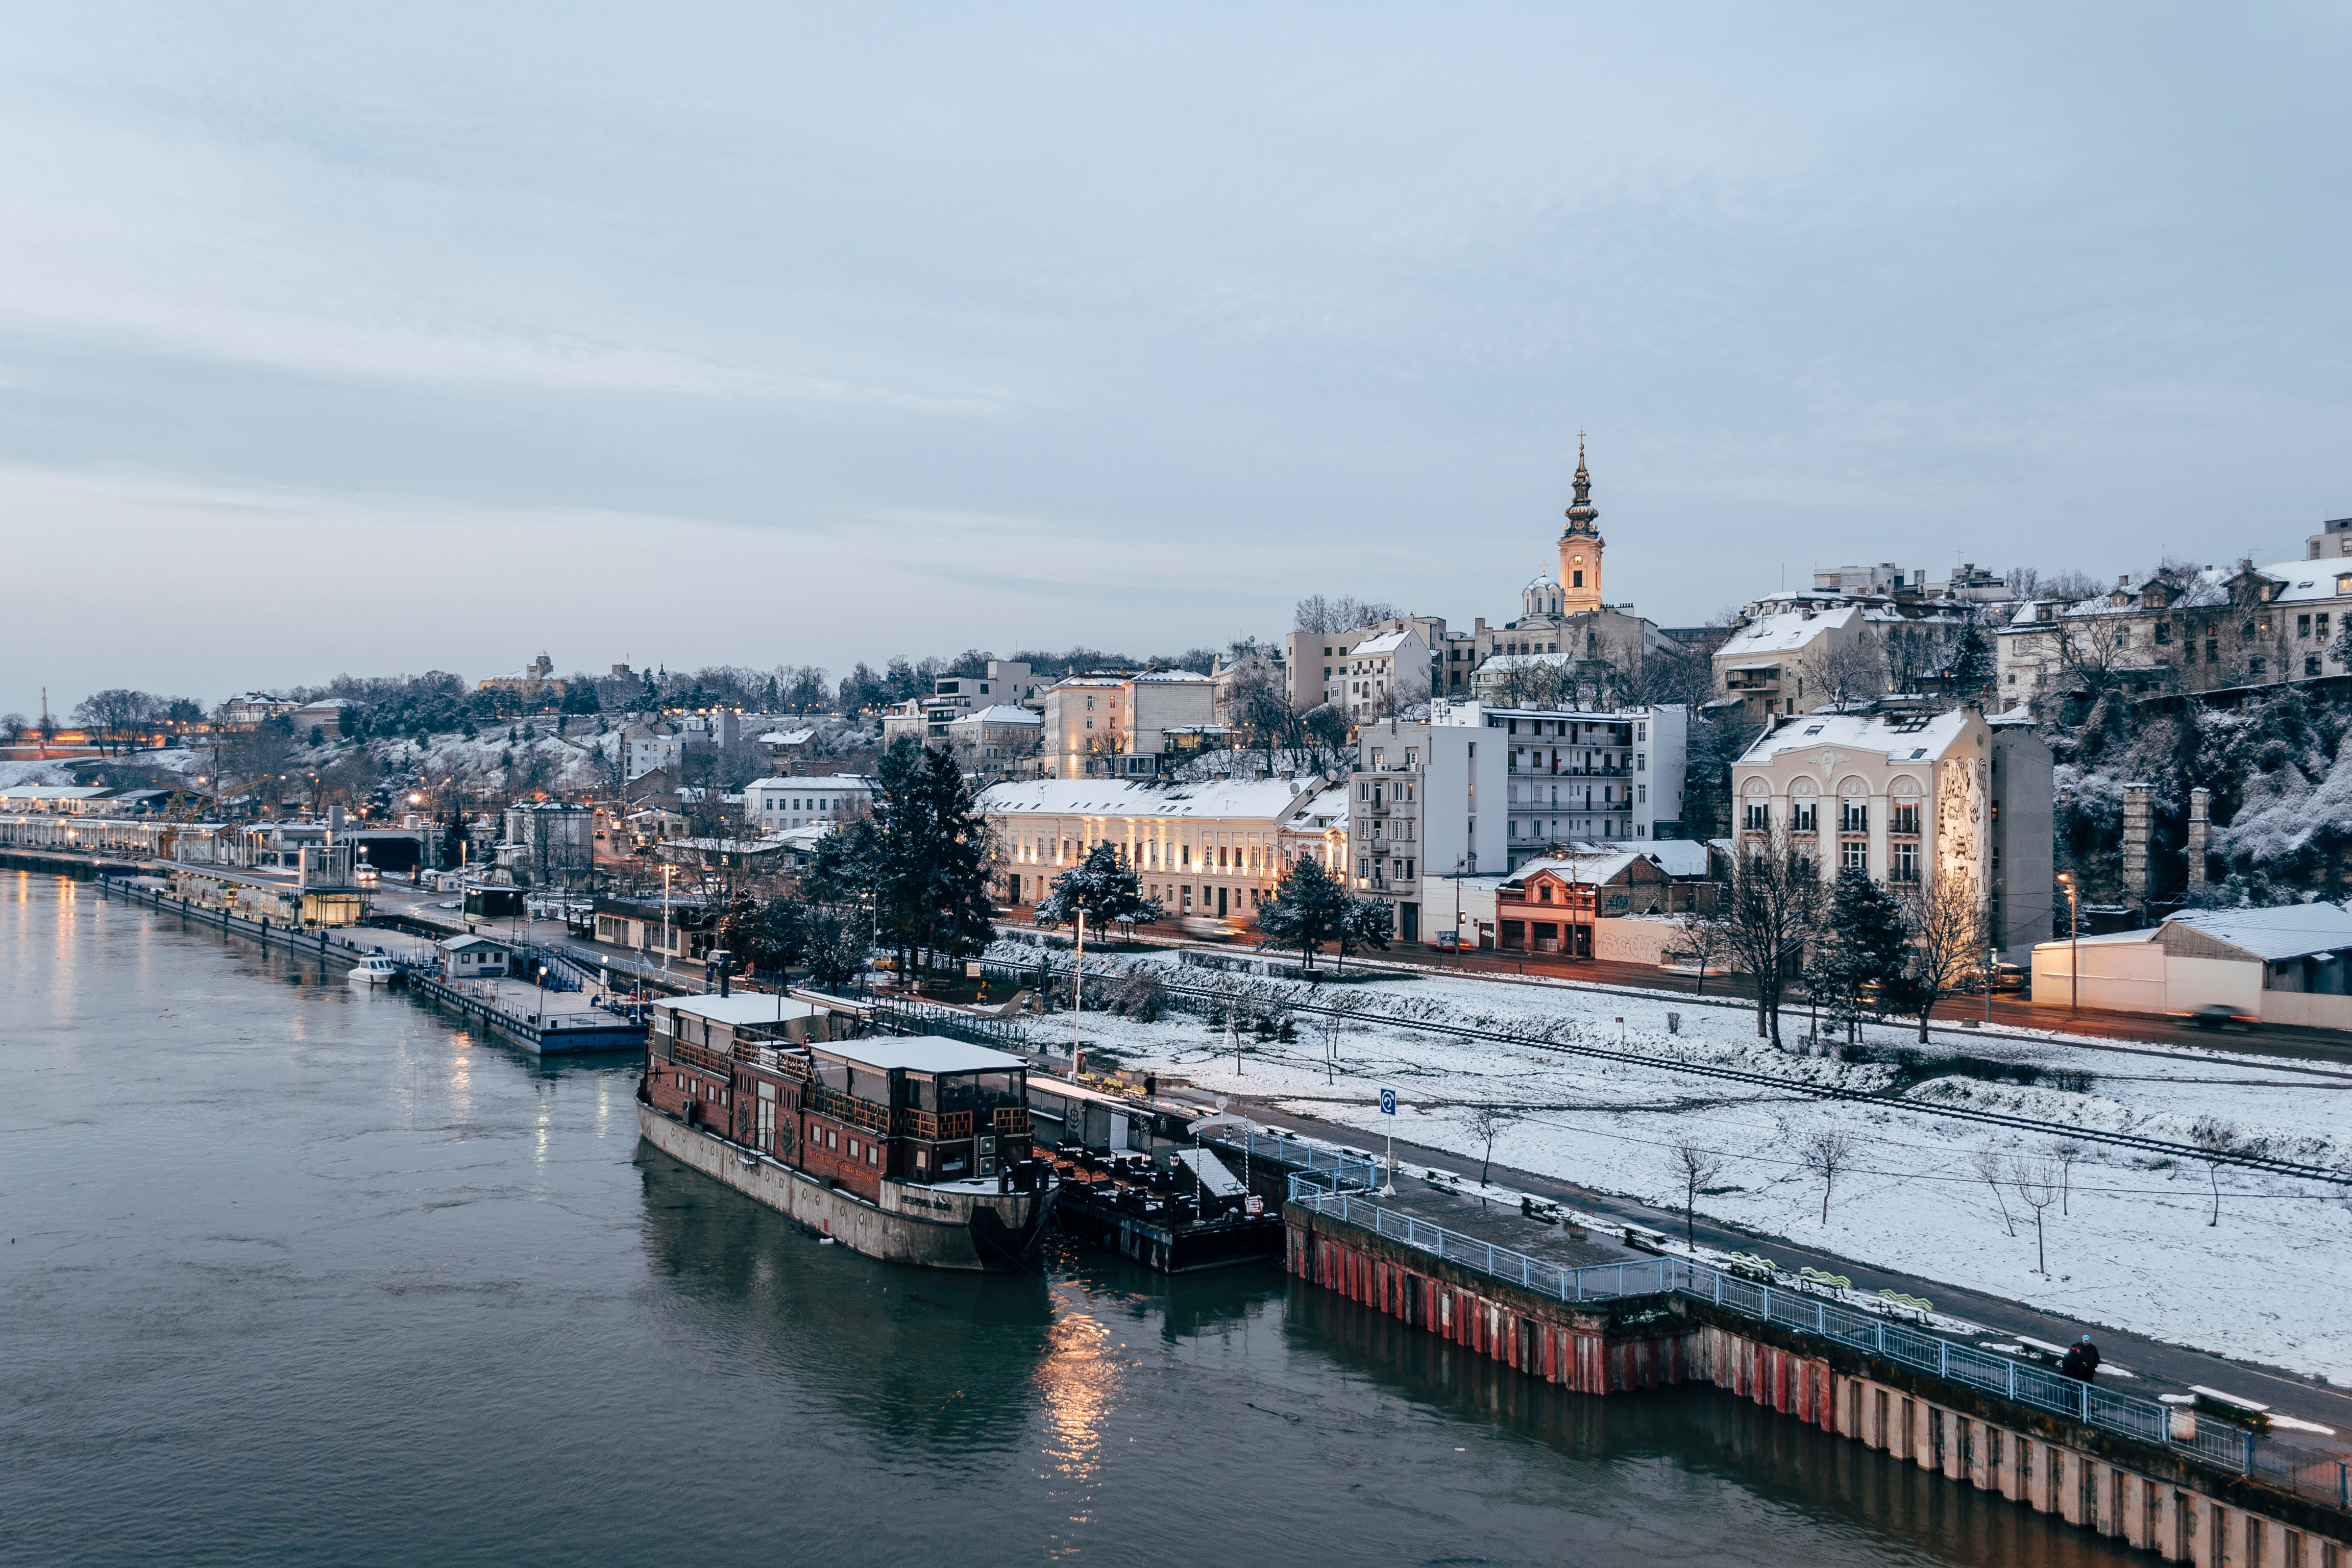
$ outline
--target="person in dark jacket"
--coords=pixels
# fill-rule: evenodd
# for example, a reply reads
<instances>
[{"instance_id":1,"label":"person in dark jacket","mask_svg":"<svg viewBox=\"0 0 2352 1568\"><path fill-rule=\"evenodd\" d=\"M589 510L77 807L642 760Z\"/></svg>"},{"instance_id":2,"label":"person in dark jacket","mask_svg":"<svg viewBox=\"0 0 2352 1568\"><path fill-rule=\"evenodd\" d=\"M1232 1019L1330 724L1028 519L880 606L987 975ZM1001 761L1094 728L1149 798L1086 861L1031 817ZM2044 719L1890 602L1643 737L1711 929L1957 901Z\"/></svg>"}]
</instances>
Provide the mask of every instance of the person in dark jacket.
<instances>
[{"instance_id":1,"label":"person in dark jacket","mask_svg":"<svg viewBox=\"0 0 2352 1568\"><path fill-rule=\"evenodd\" d=\"M2098 1350L2088 1335L2082 1335L2065 1353L2060 1370L2063 1375L2087 1383L2093 1382L2101 1359Z\"/></svg>"}]
</instances>

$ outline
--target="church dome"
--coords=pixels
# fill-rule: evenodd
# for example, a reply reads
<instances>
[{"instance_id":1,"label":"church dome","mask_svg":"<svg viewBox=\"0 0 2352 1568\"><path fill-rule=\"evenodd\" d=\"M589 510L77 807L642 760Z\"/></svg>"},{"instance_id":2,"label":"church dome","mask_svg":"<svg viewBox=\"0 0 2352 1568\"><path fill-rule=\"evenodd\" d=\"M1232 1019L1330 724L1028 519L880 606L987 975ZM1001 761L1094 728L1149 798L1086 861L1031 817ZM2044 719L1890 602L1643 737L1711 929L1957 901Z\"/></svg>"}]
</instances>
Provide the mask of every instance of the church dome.
<instances>
[{"instance_id":1,"label":"church dome","mask_svg":"<svg viewBox=\"0 0 2352 1568\"><path fill-rule=\"evenodd\" d=\"M1548 589L1556 590L1559 586L1556 578L1548 573L1539 573L1537 577L1531 580L1523 589L1523 593Z\"/></svg>"}]
</instances>

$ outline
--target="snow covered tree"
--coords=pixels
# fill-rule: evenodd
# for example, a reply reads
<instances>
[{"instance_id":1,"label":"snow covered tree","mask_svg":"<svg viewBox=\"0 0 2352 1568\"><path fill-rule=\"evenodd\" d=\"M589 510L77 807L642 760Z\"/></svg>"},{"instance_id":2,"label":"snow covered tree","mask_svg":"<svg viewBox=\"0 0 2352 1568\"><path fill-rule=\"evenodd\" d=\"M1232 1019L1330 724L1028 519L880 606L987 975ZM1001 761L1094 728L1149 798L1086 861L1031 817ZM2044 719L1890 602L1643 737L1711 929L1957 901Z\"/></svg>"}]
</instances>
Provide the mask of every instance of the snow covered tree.
<instances>
[{"instance_id":1,"label":"snow covered tree","mask_svg":"<svg viewBox=\"0 0 2352 1568\"><path fill-rule=\"evenodd\" d=\"M877 772L872 813L825 837L805 884L810 897L833 907L856 906L868 913L875 939L896 951L902 973L911 973L916 953L958 956L981 950L992 935L986 823L973 812L971 794L947 752L927 752L910 737L900 737L885 752Z\"/></svg>"},{"instance_id":2,"label":"snow covered tree","mask_svg":"<svg viewBox=\"0 0 2352 1568\"><path fill-rule=\"evenodd\" d=\"M1097 932L1116 922L1132 926L1159 921L1165 911L1159 901L1142 896L1134 869L1118 852L1117 847L1107 842L1095 845L1079 865L1054 879L1048 895L1039 902L1035 914L1041 921L1074 923L1082 913Z\"/></svg>"},{"instance_id":3,"label":"snow covered tree","mask_svg":"<svg viewBox=\"0 0 2352 1568\"><path fill-rule=\"evenodd\" d=\"M1354 952L1367 949L1385 951L1390 947L1393 919L1389 906L1379 899L1350 897L1339 923L1338 937L1340 970L1344 971L1345 959Z\"/></svg>"},{"instance_id":4,"label":"snow covered tree","mask_svg":"<svg viewBox=\"0 0 2352 1568\"><path fill-rule=\"evenodd\" d=\"M1272 901L1261 907L1257 920L1269 945L1302 952L1307 968L1311 970L1320 944L1337 935L1350 900L1343 884L1310 857L1301 856L1280 879Z\"/></svg>"},{"instance_id":5,"label":"snow covered tree","mask_svg":"<svg viewBox=\"0 0 2352 1568\"><path fill-rule=\"evenodd\" d=\"M1813 946L1804 976L1811 994L1833 1023L1843 1024L1850 1044L1864 1014L1873 1010L1870 999L1875 989L1878 1011L1885 1011L1892 991L1898 987L1909 955L1903 906L1865 873L1850 868L1841 870L1833 889L1822 934Z\"/></svg>"}]
</instances>

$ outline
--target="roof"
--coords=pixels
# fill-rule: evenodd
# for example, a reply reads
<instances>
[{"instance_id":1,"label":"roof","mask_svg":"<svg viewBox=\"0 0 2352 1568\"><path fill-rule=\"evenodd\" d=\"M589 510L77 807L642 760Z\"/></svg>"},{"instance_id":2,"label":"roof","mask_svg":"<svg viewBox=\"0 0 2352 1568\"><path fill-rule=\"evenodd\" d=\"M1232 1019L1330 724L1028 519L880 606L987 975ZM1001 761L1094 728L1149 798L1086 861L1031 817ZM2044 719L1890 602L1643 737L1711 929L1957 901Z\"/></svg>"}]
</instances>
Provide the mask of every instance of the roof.
<instances>
[{"instance_id":1,"label":"roof","mask_svg":"<svg viewBox=\"0 0 2352 1568\"><path fill-rule=\"evenodd\" d=\"M1717 661L1764 654L1798 652L1833 629L1843 629L1853 625L1863 612L1857 607L1851 605L1810 616L1797 611L1762 616L1733 633L1717 650Z\"/></svg>"},{"instance_id":2,"label":"roof","mask_svg":"<svg viewBox=\"0 0 2352 1568\"><path fill-rule=\"evenodd\" d=\"M730 1026L764 1023L814 1016L823 1010L810 1004L779 996L775 994L744 993L723 997L712 994L690 995L661 999L653 1005Z\"/></svg>"},{"instance_id":3,"label":"roof","mask_svg":"<svg viewBox=\"0 0 2352 1568\"><path fill-rule=\"evenodd\" d=\"M941 1037L877 1037L852 1042L813 1044L812 1049L817 1054L882 1070L901 1069L923 1073L942 1074L1027 1068L1028 1064L1023 1058Z\"/></svg>"},{"instance_id":4,"label":"roof","mask_svg":"<svg viewBox=\"0 0 2352 1568\"><path fill-rule=\"evenodd\" d=\"M459 936L443 939L436 944L442 949L452 952L482 948L494 948L502 952L509 951L509 944L487 936L476 934Z\"/></svg>"},{"instance_id":5,"label":"roof","mask_svg":"<svg viewBox=\"0 0 2352 1568\"><path fill-rule=\"evenodd\" d=\"M1334 826L1346 826L1349 820L1351 796L1348 787L1342 785L1320 791L1300 806L1285 826L1294 831L1315 831Z\"/></svg>"},{"instance_id":6,"label":"roof","mask_svg":"<svg viewBox=\"0 0 2352 1568\"><path fill-rule=\"evenodd\" d=\"M1357 644L1349 652L1349 657L1392 653L1402 648L1408 638L1419 641L1410 630L1403 630L1386 634Z\"/></svg>"},{"instance_id":7,"label":"roof","mask_svg":"<svg viewBox=\"0 0 2352 1568\"><path fill-rule=\"evenodd\" d=\"M2173 915L2163 924L2186 926L2213 939L2266 960L2282 960L2352 948L2352 912L2334 903L2315 902L2291 905L2189 911Z\"/></svg>"},{"instance_id":8,"label":"roof","mask_svg":"<svg viewBox=\"0 0 2352 1568\"><path fill-rule=\"evenodd\" d=\"M1767 734L1760 736L1739 760L1741 763L1769 763L1785 750L1832 746L1882 753L1890 761L1941 759L1967 731L1969 716L1966 710L1953 710L1929 715L1815 713L1783 721Z\"/></svg>"},{"instance_id":9,"label":"roof","mask_svg":"<svg viewBox=\"0 0 2352 1568\"><path fill-rule=\"evenodd\" d=\"M963 724L1042 726L1044 721L1041 714L1025 708L1010 704L995 704L969 713L952 721L950 728Z\"/></svg>"},{"instance_id":10,"label":"roof","mask_svg":"<svg viewBox=\"0 0 2352 1568\"><path fill-rule=\"evenodd\" d=\"M826 775L773 775L754 780L745 786L745 792L754 789L843 789L870 793L874 786L871 779L864 775L836 773Z\"/></svg>"},{"instance_id":11,"label":"roof","mask_svg":"<svg viewBox=\"0 0 2352 1568\"><path fill-rule=\"evenodd\" d=\"M1700 841L1685 839L1661 839L1654 840L1574 840L1570 844L1572 853L1598 855L1622 852L1648 855L1668 876L1677 878L1703 878L1707 874L1709 863L1707 846Z\"/></svg>"},{"instance_id":12,"label":"roof","mask_svg":"<svg viewBox=\"0 0 2352 1568\"><path fill-rule=\"evenodd\" d=\"M992 785L980 794L975 806L983 816L1003 816L1022 814L1045 814L1190 818L1239 818L1275 819L1288 816L1294 803L1320 784L1278 779L1222 781L1170 786L1137 781L1101 779L1013 781Z\"/></svg>"},{"instance_id":13,"label":"roof","mask_svg":"<svg viewBox=\"0 0 2352 1568\"><path fill-rule=\"evenodd\" d=\"M1499 886L1514 886L1538 874L1548 871L1571 881L1591 885L1610 883L1624 874L1633 862L1649 858L1646 852L1617 851L1595 855L1573 854L1546 857L1528 861L1504 877Z\"/></svg>"}]
</instances>

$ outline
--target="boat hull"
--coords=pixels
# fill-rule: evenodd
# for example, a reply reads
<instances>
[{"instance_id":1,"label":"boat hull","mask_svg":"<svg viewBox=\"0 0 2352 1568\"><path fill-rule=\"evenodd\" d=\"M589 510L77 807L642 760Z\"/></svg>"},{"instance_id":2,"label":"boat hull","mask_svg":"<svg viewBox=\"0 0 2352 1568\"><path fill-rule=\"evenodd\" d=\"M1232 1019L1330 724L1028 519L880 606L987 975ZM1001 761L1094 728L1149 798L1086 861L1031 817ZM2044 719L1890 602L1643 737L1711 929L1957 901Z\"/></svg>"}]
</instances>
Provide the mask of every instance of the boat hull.
<instances>
[{"instance_id":1,"label":"boat hull","mask_svg":"<svg viewBox=\"0 0 2352 1568\"><path fill-rule=\"evenodd\" d=\"M1013 1272L1027 1268L1042 1242L1055 1193L972 1194L887 1183L883 1205L869 1201L684 1122L639 1100L636 1109L643 1141L704 1174L863 1254L887 1261L967 1271Z\"/></svg>"}]
</instances>

